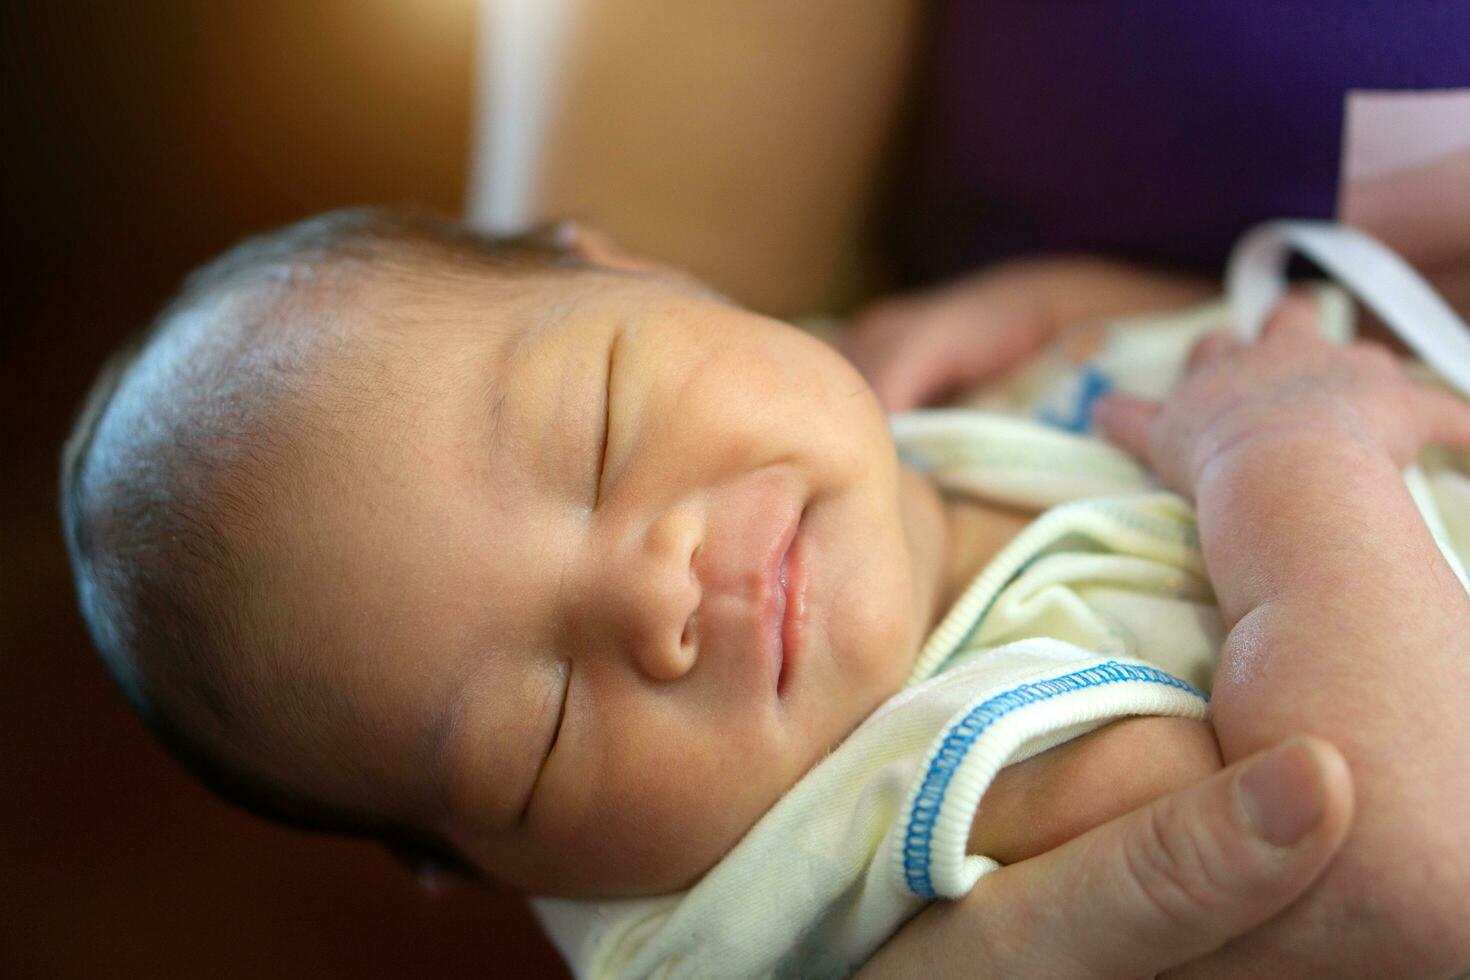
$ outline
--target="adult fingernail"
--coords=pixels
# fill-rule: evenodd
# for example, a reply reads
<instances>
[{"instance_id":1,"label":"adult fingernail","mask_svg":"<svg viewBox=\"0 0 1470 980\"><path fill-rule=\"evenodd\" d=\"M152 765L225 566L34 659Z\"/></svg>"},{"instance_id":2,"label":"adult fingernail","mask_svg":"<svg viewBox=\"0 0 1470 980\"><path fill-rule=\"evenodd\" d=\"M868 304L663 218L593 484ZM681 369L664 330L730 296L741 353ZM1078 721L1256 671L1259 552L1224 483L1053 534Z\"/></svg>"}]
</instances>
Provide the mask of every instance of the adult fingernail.
<instances>
[{"instance_id":1,"label":"adult fingernail","mask_svg":"<svg viewBox=\"0 0 1470 980\"><path fill-rule=\"evenodd\" d=\"M1306 743L1299 739L1294 739L1249 762L1240 775L1237 783L1243 807L1258 835L1273 845L1288 846L1301 840L1320 823L1326 806L1325 786L1313 753Z\"/></svg>"}]
</instances>

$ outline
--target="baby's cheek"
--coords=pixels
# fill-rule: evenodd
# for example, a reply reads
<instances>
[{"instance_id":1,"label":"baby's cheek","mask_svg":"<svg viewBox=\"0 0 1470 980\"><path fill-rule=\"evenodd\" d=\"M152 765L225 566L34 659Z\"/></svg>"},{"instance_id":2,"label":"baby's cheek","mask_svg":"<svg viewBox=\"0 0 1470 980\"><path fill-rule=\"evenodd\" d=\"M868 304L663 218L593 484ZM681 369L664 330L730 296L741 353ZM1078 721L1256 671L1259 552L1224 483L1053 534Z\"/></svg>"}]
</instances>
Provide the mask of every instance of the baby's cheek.
<instances>
[{"instance_id":1,"label":"baby's cheek","mask_svg":"<svg viewBox=\"0 0 1470 980\"><path fill-rule=\"evenodd\" d=\"M687 888L715 865L779 798L786 787L779 764L759 765L758 748L732 753L733 744L714 733L687 732L657 740L643 752L630 752L621 764L604 770L605 789L595 807L600 816L591 822L604 825L606 848L618 850L622 876L642 893L654 894Z\"/></svg>"},{"instance_id":2,"label":"baby's cheek","mask_svg":"<svg viewBox=\"0 0 1470 980\"><path fill-rule=\"evenodd\" d=\"M848 662L852 671L850 678L868 695L868 711L900 690L929 626L913 602L911 576L892 572L880 580L870 583L863 594L854 595L849 607L851 614L840 626L837 639L839 660Z\"/></svg>"}]
</instances>

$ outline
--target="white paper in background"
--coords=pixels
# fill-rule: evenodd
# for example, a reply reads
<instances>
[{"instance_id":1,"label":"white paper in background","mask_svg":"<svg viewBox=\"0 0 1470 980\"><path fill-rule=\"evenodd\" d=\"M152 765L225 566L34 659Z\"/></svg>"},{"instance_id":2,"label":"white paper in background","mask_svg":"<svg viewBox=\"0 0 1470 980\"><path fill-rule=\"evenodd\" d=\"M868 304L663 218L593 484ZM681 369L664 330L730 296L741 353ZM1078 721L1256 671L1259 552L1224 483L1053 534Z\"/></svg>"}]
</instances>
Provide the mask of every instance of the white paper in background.
<instances>
[{"instance_id":1,"label":"white paper in background","mask_svg":"<svg viewBox=\"0 0 1470 980\"><path fill-rule=\"evenodd\" d=\"M1372 233L1421 270L1432 271L1461 264L1470 256L1470 108L1470 88L1416 91L1349 91L1346 96L1338 200L1338 220Z\"/></svg>"},{"instance_id":2,"label":"white paper in background","mask_svg":"<svg viewBox=\"0 0 1470 980\"><path fill-rule=\"evenodd\" d=\"M1347 93L1342 173L1345 184L1367 181L1402 170L1419 167L1470 148L1470 89L1397 92L1356 90Z\"/></svg>"},{"instance_id":3,"label":"white paper in background","mask_svg":"<svg viewBox=\"0 0 1470 980\"><path fill-rule=\"evenodd\" d=\"M477 20L476 59L466 220L473 228L496 233L520 230L532 221L545 127L556 107L572 25L583 0L480 0Z\"/></svg>"}]
</instances>

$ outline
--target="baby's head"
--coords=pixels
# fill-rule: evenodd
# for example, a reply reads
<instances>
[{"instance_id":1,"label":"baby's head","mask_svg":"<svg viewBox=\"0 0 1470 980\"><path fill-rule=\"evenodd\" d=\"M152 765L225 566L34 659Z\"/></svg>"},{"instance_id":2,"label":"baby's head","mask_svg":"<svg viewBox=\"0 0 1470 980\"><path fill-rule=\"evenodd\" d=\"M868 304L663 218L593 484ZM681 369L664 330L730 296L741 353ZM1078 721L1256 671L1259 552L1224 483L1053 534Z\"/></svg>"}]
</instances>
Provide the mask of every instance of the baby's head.
<instances>
[{"instance_id":1,"label":"baby's head","mask_svg":"<svg viewBox=\"0 0 1470 980\"><path fill-rule=\"evenodd\" d=\"M436 220L357 211L328 215L246 243L194 276L142 341L103 374L65 452L62 507L82 608L105 662L152 729L189 770L234 802L287 823L366 836L535 893L607 897L684 888L711 866L800 776L900 684L932 615L942 552L933 493L899 468L884 419L866 383L834 350L790 327L741 310L684 278L622 255L595 235L489 240Z\"/></svg>"}]
</instances>

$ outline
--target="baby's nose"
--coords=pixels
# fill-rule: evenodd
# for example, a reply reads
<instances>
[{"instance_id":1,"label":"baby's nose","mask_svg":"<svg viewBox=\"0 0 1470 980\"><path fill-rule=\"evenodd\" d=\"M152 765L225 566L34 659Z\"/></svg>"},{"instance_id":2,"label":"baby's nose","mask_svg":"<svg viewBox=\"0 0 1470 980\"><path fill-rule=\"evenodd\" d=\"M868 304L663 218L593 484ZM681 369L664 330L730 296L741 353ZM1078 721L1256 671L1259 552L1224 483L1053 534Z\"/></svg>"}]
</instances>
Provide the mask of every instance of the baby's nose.
<instances>
[{"instance_id":1,"label":"baby's nose","mask_svg":"<svg viewBox=\"0 0 1470 980\"><path fill-rule=\"evenodd\" d=\"M620 605L626 618L621 632L628 636L631 653L638 668L650 678L664 682L684 676L697 660L697 613L703 593L692 563L702 541L703 519L692 507L667 510L649 527L632 559L621 572L625 580L612 582L611 586L622 598Z\"/></svg>"}]
</instances>

